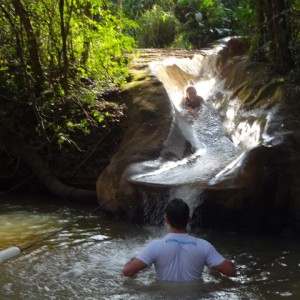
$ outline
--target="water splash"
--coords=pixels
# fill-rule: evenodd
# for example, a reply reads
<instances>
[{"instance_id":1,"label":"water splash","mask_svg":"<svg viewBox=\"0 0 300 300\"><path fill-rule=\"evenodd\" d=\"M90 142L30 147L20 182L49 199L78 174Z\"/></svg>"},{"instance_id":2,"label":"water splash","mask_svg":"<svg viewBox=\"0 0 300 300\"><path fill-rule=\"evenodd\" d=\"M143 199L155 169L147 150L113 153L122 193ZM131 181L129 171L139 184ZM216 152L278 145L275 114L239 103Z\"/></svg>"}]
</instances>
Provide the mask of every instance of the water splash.
<instances>
[{"instance_id":1,"label":"water splash","mask_svg":"<svg viewBox=\"0 0 300 300\"><path fill-rule=\"evenodd\" d=\"M223 127L219 116L215 109L208 103L207 103L204 109L199 112L198 117L194 119L192 124L185 125L190 127L194 134L193 146L196 146L195 152L180 159L167 161L163 159L137 164L144 166L143 169L145 169L145 164L150 168L147 172L136 174L130 177L130 181L141 184L156 186L181 186L185 185L202 187L207 186L209 180L219 172L236 157L237 153L236 149L228 137L226 137L226 132ZM167 146L176 149L176 140L173 144Z\"/></svg>"}]
</instances>

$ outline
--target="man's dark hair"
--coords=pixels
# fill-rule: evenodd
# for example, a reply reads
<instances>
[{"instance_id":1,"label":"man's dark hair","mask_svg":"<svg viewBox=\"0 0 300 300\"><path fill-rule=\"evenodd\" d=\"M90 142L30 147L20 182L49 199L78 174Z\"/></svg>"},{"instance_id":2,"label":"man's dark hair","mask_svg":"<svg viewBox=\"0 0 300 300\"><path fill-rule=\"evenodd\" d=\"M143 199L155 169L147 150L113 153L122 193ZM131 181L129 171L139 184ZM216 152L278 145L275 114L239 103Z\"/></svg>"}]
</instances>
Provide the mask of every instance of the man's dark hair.
<instances>
[{"instance_id":1,"label":"man's dark hair","mask_svg":"<svg viewBox=\"0 0 300 300\"><path fill-rule=\"evenodd\" d=\"M165 209L165 213L169 223L173 227L177 229L185 229L189 221L189 208L188 206L183 200L178 198L174 198L174 199L170 201L167 205Z\"/></svg>"}]
</instances>

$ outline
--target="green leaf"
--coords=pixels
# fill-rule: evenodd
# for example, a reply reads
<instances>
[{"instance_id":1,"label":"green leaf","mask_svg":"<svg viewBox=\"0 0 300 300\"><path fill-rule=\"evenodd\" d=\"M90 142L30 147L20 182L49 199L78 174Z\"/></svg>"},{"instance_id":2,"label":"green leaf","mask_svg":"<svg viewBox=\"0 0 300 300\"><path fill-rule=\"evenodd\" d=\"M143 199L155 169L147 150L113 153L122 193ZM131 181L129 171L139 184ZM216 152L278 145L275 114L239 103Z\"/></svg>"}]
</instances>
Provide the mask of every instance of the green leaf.
<instances>
[{"instance_id":1,"label":"green leaf","mask_svg":"<svg viewBox=\"0 0 300 300\"><path fill-rule=\"evenodd\" d=\"M179 8L184 8L188 5L189 1L187 0L178 0L178 3L177 4Z\"/></svg>"}]
</instances>

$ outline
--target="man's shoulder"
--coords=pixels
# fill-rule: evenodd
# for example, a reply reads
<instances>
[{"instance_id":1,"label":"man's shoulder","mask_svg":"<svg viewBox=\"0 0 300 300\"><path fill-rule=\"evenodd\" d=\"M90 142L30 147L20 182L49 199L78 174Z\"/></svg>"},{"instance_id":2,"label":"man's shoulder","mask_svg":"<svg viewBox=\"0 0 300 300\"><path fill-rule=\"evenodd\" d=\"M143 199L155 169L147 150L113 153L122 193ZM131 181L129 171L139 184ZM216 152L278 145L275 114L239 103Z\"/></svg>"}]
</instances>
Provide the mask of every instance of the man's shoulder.
<instances>
[{"instance_id":1,"label":"man's shoulder","mask_svg":"<svg viewBox=\"0 0 300 300\"><path fill-rule=\"evenodd\" d=\"M206 240L200 237L195 236L190 234L188 234L187 237L187 239L193 240L195 242L199 245L209 245L210 243Z\"/></svg>"},{"instance_id":2,"label":"man's shoulder","mask_svg":"<svg viewBox=\"0 0 300 300\"><path fill-rule=\"evenodd\" d=\"M168 233L168 234L164 236L161 240L176 239L176 240L179 239L192 240L196 240L200 242L206 242L206 240L200 238L195 236L188 233L183 233L185 234L179 233Z\"/></svg>"}]
</instances>

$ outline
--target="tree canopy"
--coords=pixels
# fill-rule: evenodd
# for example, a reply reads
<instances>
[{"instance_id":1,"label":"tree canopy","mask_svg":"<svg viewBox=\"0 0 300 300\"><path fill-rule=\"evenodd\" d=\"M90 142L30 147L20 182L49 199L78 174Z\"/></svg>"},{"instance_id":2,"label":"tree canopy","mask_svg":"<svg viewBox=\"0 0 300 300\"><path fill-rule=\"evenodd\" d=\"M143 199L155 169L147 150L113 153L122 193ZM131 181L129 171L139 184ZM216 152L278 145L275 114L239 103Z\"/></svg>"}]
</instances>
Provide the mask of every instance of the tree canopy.
<instances>
[{"instance_id":1,"label":"tree canopy","mask_svg":"<svg viewBox=\"0 0 300 300\"><path fill-rule=\"evenodd\" d=\"M123 0L123 11L131 18L135 20L141 25L136 34L137 40L140 45L151 47L157 44L158 34L152 34L150 38L148 34L159 32L163 35L168 35L169 39L164 39L164 46L170 47L175 46L198 49L220 38L232 35L238 35L246 37L251 41L253 58L260 60L264 60L275 65L281 71L292 70L294 66L299 64L298 54L299 34L299 0L263 0L259 1L249 0L189 0L163 1ZM175 16L173 30L176 26L176 32L171 31L168 24ZM160 9L166 14L157 13ZM174 39L170 41L170 36Z\"/></svg>"},{"instance_id":2,"label":"tree canopy","mask_svg":"<svg viewBox=\"0 0 300 300\"><path fill-rule=\"evenodd\" d=\"M0 37L2 44L0 51L0 120L1 149L5 150L7 142L2 134L9 132L24 141L35 149L54 167L61 166L57 171L65 165L71 150L78 154L89 150L86 140L91 132L97 132L101 135L107 135L115 122L119 122L123 115L124 104L114 101L109 104L102 99L108 90L116 90L125 82L127 75L128 54L133 51L136 42L127 32L136 27L135 22L128 19L117 6L110 2L95 0L82 1L66 0L45 0L41 1L17 0L2 0L0 7ZM0 158L3 163L2 175L5 179L11 171L15 158L5 151ZM57 156L58 151L65 154L59 155L61 161L52 162L51 157ZM82 141L78 137L84 137Z\"/></svg>"}]
</instances>

